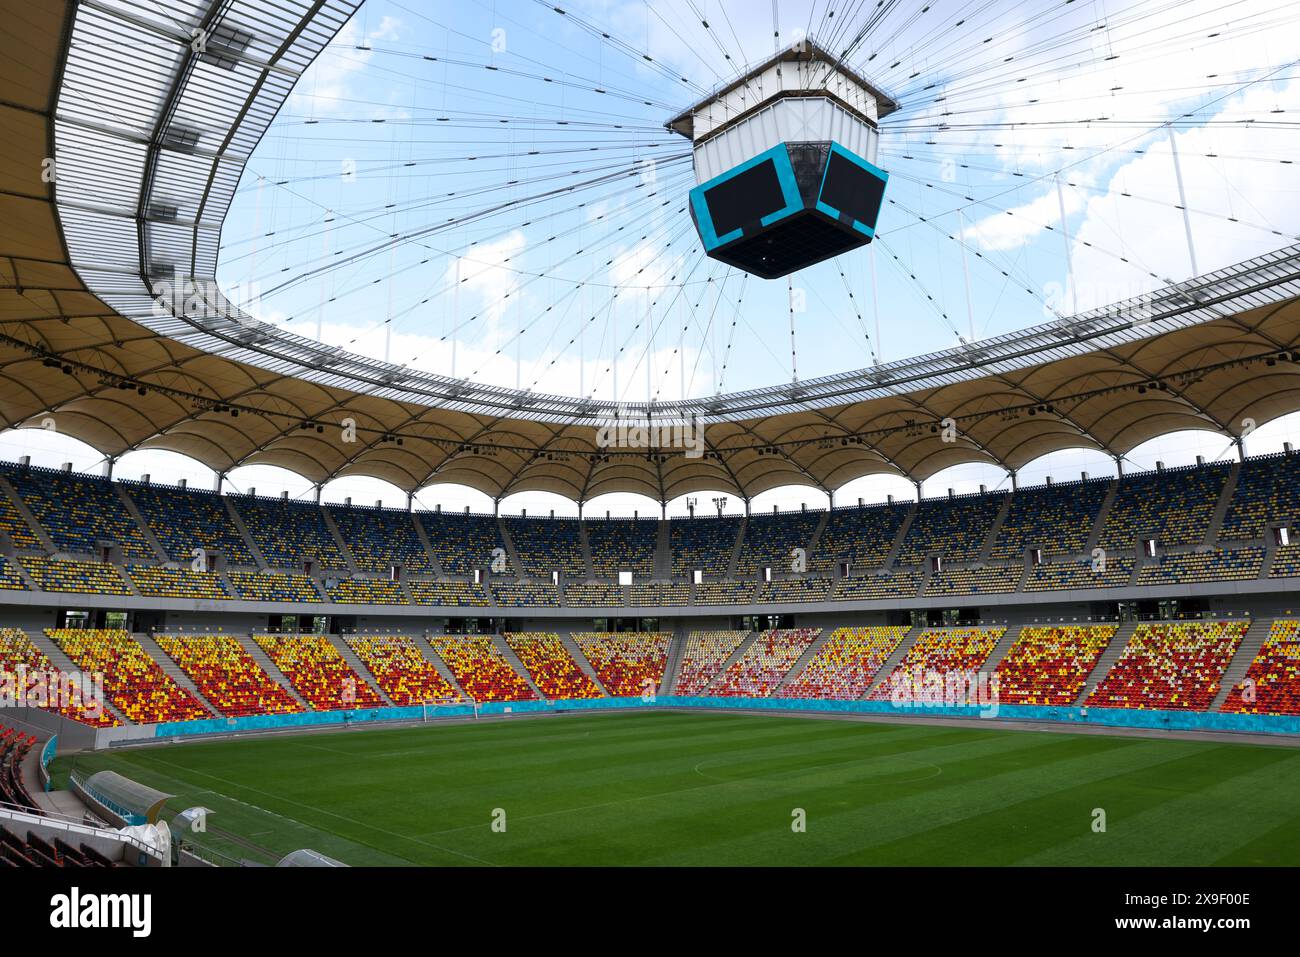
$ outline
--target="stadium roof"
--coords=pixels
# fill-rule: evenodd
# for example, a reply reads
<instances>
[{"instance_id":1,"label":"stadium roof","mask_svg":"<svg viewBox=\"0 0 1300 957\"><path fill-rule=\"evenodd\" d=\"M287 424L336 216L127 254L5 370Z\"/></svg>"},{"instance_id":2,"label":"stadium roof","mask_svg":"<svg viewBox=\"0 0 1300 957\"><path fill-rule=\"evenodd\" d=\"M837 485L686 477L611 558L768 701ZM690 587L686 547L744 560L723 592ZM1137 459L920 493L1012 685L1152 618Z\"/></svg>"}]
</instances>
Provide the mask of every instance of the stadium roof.
<instances>
[{"instance_id":1,"label":"stadium roof","mask_svg":"<svg viewBox=\"0 0 1300 957\"><path fill-rule=\"evenodd\" d=\"M186 453L218 471L253 463L282 466L319 483L347 475L374 475L410 492L432 483L462 483L496 497L527 490L551 491L582 501L616 490L666 500L694 491L720 489L748 497L781 485L802 484L829 490L868 473L890 472L919 481L960 462L985 462L1013 470L1053 450L1086 446L1118 456L1161 433L1205 428L1231 437L1300 406L1300 247L1293 247L1115 306L935 354L813 380L683 402L621 405L470 383L372 360L293 335L238 312L211 288L199 308L159 308L159 298L177 271L214 287L218 232L244 163L299 74L353 11L348 2L213 2L177 9L165 23L145 4L88 0L79 4L8 4L12 28L0 33L0 133L6 146L0 156L0 426L55 428L114 457L143 448ZM603 446L598 429L617 414L622 421L700 422L706 454ZM210 39L202 53L191 48L191 24ZM345 419L355 422L356 441L345 441ZM51 156L58 176L46 181Z\"/></svg>"}]
</instances>

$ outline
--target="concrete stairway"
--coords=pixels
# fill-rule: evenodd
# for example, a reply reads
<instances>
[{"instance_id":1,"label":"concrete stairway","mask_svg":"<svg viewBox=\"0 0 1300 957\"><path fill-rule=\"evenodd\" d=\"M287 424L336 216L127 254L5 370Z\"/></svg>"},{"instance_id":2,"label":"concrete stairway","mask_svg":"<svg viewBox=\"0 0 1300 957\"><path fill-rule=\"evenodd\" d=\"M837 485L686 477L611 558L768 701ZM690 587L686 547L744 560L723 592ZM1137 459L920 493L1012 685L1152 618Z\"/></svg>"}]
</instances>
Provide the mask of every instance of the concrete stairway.
<instances>
[{"instance_id":1,"label":"concrete stairway","mask_svg":"<svg viewBox=\"0 0 1300 957\"><path fill-rule=\"evenodd\" d=\"M835 629L831 628L823 628L818 636L813 640L805 651L794 663L787 673L778 684L770 696L779 698L783 689L801 674L831 636Z\"/></svg>"},{"instance_id":2,"label":"concrete stairway","mask_svg":"<svg viewBox=\"0 0 1300 957\"><path fill-rule=\"evenodd\" d=\"M675 629L674 635L670 643L663 680L658 691L661 696L666 696L674 694L676 685L689 636L689 630L679 623Z\"/></svg>"},{"instance_id":3,"label":"concrete stairway","mask_svg":"<svg viewBox=\"0 0 1300 957\"><path fill-rule=\"evenodd\" d=\"M260 550L238 511L235 507L233 497L223 494L222 500L234 526L243 539L250 552L260 567L265 568L270 567L265 557Z\"/></svg>"},{"instance_id":4,"label":"concrete stairway","mask_svg":"<svg viewBox=\"0 0 1300 957\"><path fill-rule=\"evenodd\" d=\"M452 671L436 652L427 637L414 637L410 639L422 655L457 692L460 696L470 701L470 697L459 683Z\"/></svg>"},{"instance_id":5,"label":"concrete stairway","mask_svg":"<svg viewBox=\"0 0 1300 957\"><path fill-rule=\"evenodd\" d=\"M143 536L155 553L156 558L163 561L171 560L170 556L165 548L122 485L114 483L113 487L126 510L131 516Z\"/></svg>"},{"instance_id":6,"label":"concrete stairway","mask_svg":"<svg viewBox=\"0 0 1300 957\"><path fill-rule=\"evenodd\" d=\"M707 696L712 688L718 683L732 665L743 657L750 647L762 632L754 631L747 634L735 651L724 663L700 694Z\"/></svg>"},{"instance_id":7,"label":"concrete stairway","mask_svg":"<svg viewBox=\"0 0 1300 957\"><path fill-rule=\"evenodd\" d=\"M1240 476L1241 468L1241 463L1237 462L1231 467L1223 489L1211 518L1204 541L1205 545L1216 545L1226 515L1231 505Z\"/></svg>"},{"instance_id":8,"label":"concrete stairway","mask_svg":"<svg viewBox=\"0 0 1300 957\"><path fill-rule=\"evenodd\" d=\"M1139 623L1131 621L1120 624L1116 633L1085 680L1078 697L1075 702L1075 706L1083 706L1088 696L1104 679L1123 652Z\"/></svg>"},{"instance_id":9,"label":"concrete stairway","mask_svg":"<svg viewBox=\"0 0 1300 957\"><path fill-rule=\"evenodd\" d=\"M671 577L672 563L670 525L670 521L661 521L657 526L657 540L654 567L654 578L667 579Z\"/></svg>"},{"instance_id":10,"label":"concrete stairway","mask_svg":"<svg viewBox=\"0 0 1300 957\"><path fill-rule=\"evenodd\" d=\"M442 567L431 542L423 525L423 521L412 512L411 519L416 535L424 550L428 561L436 577L441 578L447 577L445 571ZM430 513L429 521L438 521L436 514Z\"/></svg>"},{"instance_id":11,"label":"concrete stairway","mask_svg":"<svg viewBox=\"0 0 1300 957\"><path fill-rule=\"evenodd\" d=\"M999 663L1003 660L1023 630L1023 626L1013 625L1007 627L1005 632L981 667L985 671L990 673L994 671Z\"/></svg>"},{"instance_id":12,"label":"concrete stairway","mask_svg":"<svg viewBox=\"0 0 1300 957\"><path fill-rule=\"evenodd\" d=\"M580 647L569 631L557 631L563 646L579 667L605 695L609 697L609 692L603 684L593 666L583 653Z\"/></svg>"},{"instance_id":13,"label":"concrete stairway","mask_svg":"<svg viewBox=\"0 0 1300 957\"><path fill-rule=\"evenodd\" d=\"M81 670L62 650L57 644L42 633L29 630L26 634L34 646L43 652L55 669L66 674L79 674ZM105 710L123 724L133 724L125 716L111 701L105 700L104 704Z\"/></svg>"},{"instance_id":14,"label":"concrete stairway","mask_svg":"<svg viewBox=\"0 0 1300 957\"><path fill-rule=\"evenodd\" d=\"M1014 495L1008 494L1003 496L1003 501L978 552L978 559L986 559L990 554L1010 509Z\"/></svg>"},{"instance_id":15,"label":"concrete stairway","mask_svg":"<svg viewBox=\"0 0 1300 957\"><path fill-rule=\"evenodd\" d=\"M318 510L325 525L334 539L337 548L342 556L351 575L359 576L360 570L356 563L355 559L347 545L345 538L327 508L318 505Z\"/></svg>"},{"instance_id":16,"label":"concrete stairway","mask_svg":"<svg viewBox=\"0 0 1300 957\"><path fill-rule=\"evenodd\" d=\"M208 699L202 694L192 680L184 671L157 643L149 634L135 632L132 636L152 659L159 665L163 672L177 684L191 694L215 716L221 716L222 712Z\"/></svg>"},{"instance_id":17,"label":"concrete stairway","mask_svg":"<svg viewBox=\"0 0 1300 957\"><path fill-rule=\"evenodd\" d=\"M904 659L909 650L913 647L917 639L927 628L923 626L913 626L904 636L899 644L881 666L878 672L872 679L864 698L870 697L880 685L884 683L897 667Z\"/></svg>"},{"instance_id":18,"label":"concrete stairway","mask_svg":"<svg viewBox=\"0 0 1300 957\"><path fill-rule=\"evenodd\" d=\"M330 642L359 677L369 685L379 696L386 705L393 705L392 701L378 684L370 671L347 643L343 636L326 636Z\"/></svg>"},{"instance_id":19,"label":"concrete stairway","mask_svg":"<svg viewBox=\"0 0 1300 957\"><path fill-rule=\"evenodd\" d=\"M58 550L44 528L30 511L16 489L10 484L6 478L0 477L0 493L6 494L19 514L24 520L48 553L54 553Z\"/></svg>"},{"instance_id":20,"label":"concrete stairway","mask_svg":"<svg viewBox=\"0 0 1300 957\"><path fill-rule=\"evenodd\" d=\"M541 700L548 700L534 681L531 674L519 658L504 636L496 635L491 637L495 646L504 657L508 664L514 669Z\"/></svg>"},{"instance_id":21,"label":"concrete stairway","mask_svg":"<svg viewBox=\"0 0 1300 957\"><path fill-rule=\"evenodd\" d=\"M1119 491L1119 480L1114 480L1110 484L1100 506L1085 546L1085 553L1090 555L1100 540L1101 533Z\"/></svg>"},{"instance_id":22,"label":"concrete stairway","mask_svg":"<svg viewBox=\"0 0 1300 957\"><path fill-rule=\"evenodd\" d=\"M595 578L593 567L590 543L587 533L586 521L578 521L578 535L579 549L583 564L583 578Z\"/></svg>"},{"instance_id":23,"label":"concrete stairway","mask_svg":"<svg viewBox=\"0 0 1300 957\"><path fill-rule=\"evenodd\" d=\"M525 573L516 548L506 526L504 519L498 516L497 523L500 536L505 549L507 558L517 577L523 577ZM485 560L490 562L492 556L485 556Z\"/></svg>"},{"instance_id":24,"label":"concrete stairway","mask_svg":"<svg viewBox=\"0 0 1300 957\"><path fill-rule=\"evenodd\" d=\"M822 514L818 523L806 544L806 552L809 568L812 567L812 557L817 554L822 536L829 522L830 516L829 510Z\"/></svg>"},{"instance_id":25,"label":"concrete stairway","mask_svg":"<svg viewBox=\"0 0 1300 957\"><path fill-rule=\"evenodd\" d=\"M1221 680L1220 687L1208 710L1215 712L1219 711L1232 689L1243 681L1252 663L1270 634L1274 619L1270 618L1259 618L1252 621Z\"/></svg>"},{"instance_id":26,"label":"concrete stairway","mask_svg":"<svg viewBox=\"0 0 1300 957\"><path fill-rule=\"evenodd\" d=\"M907 512L885 556L881 568L893 569L895 563L912 524L918 512L919 505L914 502Z\"/></svg>"},{"instance_id":27,"label":"concrete stairway","mask_svg":"<svg viewBox=\"0 0 1300 957\"><path fill-rule=\"evenodd\" d=\"M726 575L727 580L735 580L739 557L746 537L748 522L748 516L741 520L738 533L728 559Z\"/></svg>"},{"instance_id":28,"label":"concrete stairway","mask_svg":"<svg viewBox=\"0 0 1300 957\"><path fill-rule=\"evenodd\" d=\"M281 686L298 705L305 711L310 711L314 710L296 690L290 680L282 673L269 656L251 636L232 636L236 639L253 660L271 679Z\"/></svg>"}]
</instances>

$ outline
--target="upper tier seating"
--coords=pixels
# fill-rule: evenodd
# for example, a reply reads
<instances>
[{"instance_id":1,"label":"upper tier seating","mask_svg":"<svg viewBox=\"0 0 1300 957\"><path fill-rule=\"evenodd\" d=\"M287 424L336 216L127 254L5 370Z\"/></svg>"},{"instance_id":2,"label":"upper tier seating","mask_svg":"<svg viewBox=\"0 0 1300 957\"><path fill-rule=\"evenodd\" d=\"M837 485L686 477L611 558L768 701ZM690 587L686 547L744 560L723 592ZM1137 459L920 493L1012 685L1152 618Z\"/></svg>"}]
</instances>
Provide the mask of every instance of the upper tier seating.
<instances>
[{"instance_id":1,"label":"upper tier seating","mask_svg":"<svg viewBox=\"0 0 1300 957\"><path fill-rule=\"evenodd\" d=\"M687 605L690 601L691 586L687 583L654 582L644 583L633 583L628 589L629 604L636 606L658 606L662 607Z\"/></svg>"},{"instance_id":2,"label":"upper tier seating","mask_svg":"<svg viewBox=\"0 0 1300 957\"><path fill-rule=\"evenodd\" d=\"M741 657L731 664L705 691L707 695L729 697L767 697L771 695L820 633L821 628L799 628L795 629L776 629L762 633L750 644Z\"/></svg>"},{"instance_id":3,"label":"upper tier seating","mask_svg":"<svg viewBox=\"0 0 1300 957\"><path fill-rule=\"evenodd\" d=\"M1137 585L1180 584L1211 581L1250 580L1258 578L1265 558L1264 547L1245 547L1228 550L1220 549L1161 555L1157 562L1148 562L1139 569Z\"/></svg>"},{"instance_id":4,"label":"upper tier seating","mask_svg":"<svg viewBox=\"0 0 1300 957\"><path fill-rule=\"evenodd\" d=\"M351 667L327 638L314 635L280 635L260 634L253 637L290 682L300 697L315 711L346 710L381 707L385 703L369 684Z\"/></svg>"},{"instance_id":5,"label":"upper tier seating","mask_svg":"<svg viewBox=\"0 0 1300 957\"><path fill-rule=\"evenodd\" d=\"M956 569L946 568L942 571L933 573L927 582L924 594L928 596L953 595L971 595L1012 592L1016 590L1024 570L1022 565L988 566L977 568Z\"/></svg>"},{"instance_id":6,"label":"upper tier seating","mask_svg":"<svg viewBox=\"0 0 1300 957\"><path fill-rule=\"evenodd\" d=\"M978 494L949 498L924 500L919 504L900 549L896 562L899 566L918 566L927 555L938 553L949 561L964 562L978 558L995 520L1006 499L1005 494Z\"/></svg>"},{"instance_id":7,"label":"upper tier seating","mask_svg":"<svg viewBox=\"0 0 1300 957\"><path fill-rule=\"evenodd\" d=\"M552 700L597 698L603 696L603 692L573 658L558 634L538 632L506 633L505 638L545 697Z\"/></svg>"},{"instance_id":8,"label":"upper tier seating","mask_svg":"<svg viewBox=\"0 0 1300 957\"><path fill-rule=\"evenodd\" d=\"M177 685L126 631L115 629L48 629L46 633L81 671L103 674L105 693L111 702L128 720L140 724L149 724L207 718L212 715L189 691Z\"/></svg>"},{"instance_id":9,"label":"upper tier seating","mask_svg":"<svg viewBox=\"0 0 1300 957\"><path fill-rule=\"evenodd\" d=\"M663 681L671 638L669 633L592 633L574 633L573 637L584 655L591 664L605 689L611 696L624 697L656 695Z\"/></svg>"},{"instance_id":10,"label":"upper tier seating","mask_svg":"<svg viewBox=\"0 0 1300 957\"><path fill-rule=\"evenodd\" d=\"M800 673L791 680L776 695L780 697L812 699L855 700L865 696L874 677L908 632L907 626L838 627L827 639Z\"/></svg>"},{"instance_id":11,"label":"upper tier seating","mask_svg":"<svg viewBox=\"0 0 1300 957\"><path fill-rule=\"evenodd\" d=\"M1079 554L1084 551L1096 519L1111 483L1109 479L1076 482L1016 490L991 550L992 559L1020 559L1027 547L1041 548L1045 554Z\"/></svg>"},{"instance_id":12,"label":"upper tier seating","mask_svg":"<svg viewBox=\"0 0 1300 957\"><path fill-rule=\"evenodd\" d=\"M575 519L547 519L543 520L511 517L504 520L506 529L512 541L524 575L548 579L554 570L569 578L587 578L587 571L581 548L579 522Z\"/></svg>"},{"instance_id":13,"label":"upper tier seating","mask_svg":"<svg viewBox=\"0 0 1300 957\"><path fill-rule=\"evenodd\" d=\"M84 594L129 596L133 594L115 565L100 562L56 560L34 555L24 555L19 558L20 563L39 588L44 591Z\"/></svg>"},{"instance_id":14,"label":"upper tier seating","mask_svg":"<svg viewBox=\"0 0 1300 957\"><path fill-rule=\"evenodd\" d=\"M39 538L11 500L8 495L0 490L0 531L7 535L16 550L41 550L43 547ZM8 475L7 471L0 470L0 475Z\"/></svg>"},{"instance_id":15,"label":"upper tier seating","mask_svg":"<svg viewBox=\"0 0 1300 957\"><path fill-rule=\"evenodd\" d=\"M271 678L234 637L226 635L202 634L198 635L158 635L155 639L164 652L169 655L193 682L200 693L225 716L236 717L249 715L295 713L303 710L286 689Z\"/></svg>"},{"instance_id":16,"label":"upper tier seating","mask_svg":"<svg viewBox=\"0 0 1300 957\"><path fill-rule=\"evenodd\" d=\"M347 562L326 522L321 507L312 503L237 495L232 501L251 537L269 566L284 569L300 569L309 560L321 569L347 569Z\"/></svg>"},{"instance_id":17,"label":"upper tier seating","mask_svg":"<svg viewBox=\"0 0 1300 957\"><path fill-rule=\"evenodd\" d=\"M672 556L672 574L674 578L689 578L697 568L707 576L721 577L727 573L729 563L741 526L740 518L728 516L715 518L670 519L670 545Z\"/></svg>"},{"instance_id":18,"label":"upper tier seating","mask_svg":"<svg viewBox=\"0 0 1300 957\"><path fill-rule=\"evenodd\" d=\"M716 582L702 582L694 586L696 604L747 604L754 601L758 583L743 581L718 581Z\"/></svg>"},{"instance_id":19,"label":"upper tier seating","mask_svg":"<svg viewBox=\"0 0 1300 957\"><path fill-rule=\"evenodd\" d=\"M883 574L870 574L865 577L843 578L837 581L830 597L834 600L880 600L900 598L915 598L920 588L922 577L916 570L895 573Z\"/></svg>"},{"instance_id":20,"label":"upper tier seating","mask_svg":"<svg viewBox=\"0 0 1300 957\"><path fill-rule=\"evenodd\" d=\"M1242 464L1231 504L1225 516L1219 535L1221 541L1259 540L1269 526L1300 527L1300 455L1285 454L1245 460Z\"/></svg>"},{"instance_id":21,"label":"upper tier seating","mask_svg":"<svg viewBox=\"0 0 1300 957\"><path fill-rule=\"evenodd\" d=\"M0 628L0 672L18 675L21 668L27 670L29 682L33 672L48 676L43 681L45 700L44 710L61 714L80 723L95 727L115 727L121 724L103 701L96 701L93 696L83 693L79 684L69 679L73 677L57 670L44 652L35 646L25 632L14 628ZM49 681L56 675L63 676L57 680L64 686L60 693L54 696L55 700L51 703ZM34 685L28 685L26 691L38 691Z\"/></svg>"},{"instance_id":22,"label":"upper tier seating","mask_svg":"<svg viewBox=\"0 0 1300 957\"><path fill-rule=\"evenodd\" d=\"M997 666L999 700L1003 704L1057 706L1070 705L1078 699L1085 682L1118 629L1114 624L1079 626L1025 626L1005 657Z\"/></svg>"},{"instance_id":23,"label":"upper tier seating","mask_svg":"<svg viewBox=\"0 0 1300 957\"><path fill-rule=\"evenodd\" d=\"M1249 625L1249 621L1185 621L1140 624L1112 668L1086 700L1089 707L1184 710L1205 711L1216 695L1223 675Z\"/></svg>"},{"instance_id":24,"label":"upper tier seating","mask_svg":"<svg viewBox=\"0 0 1300 957\"><path fill-rule=\"evenodd\" d=\"M781 580L761 583L758 590L757 601L778 603L828 600L833 584L832 580L827 578Z\"/></svg>"},{"instance_id":25,"label":"upper tier seating","mask_svg":"<svg viewBox=\"0 0 1300 957\"><path fill-rule=\"evenodd\" d=\"M886 504L880 505L833 509L809 561L809 570L821 572L829 571L841 563L847 563L854 569L874 569L883 565L911 506L907 504Z\"/></svg>"},{"instance_id":26,"label":"upper tier seating","mask_svg":"<svg viewBox=\"0 0 1300 957\"><path fill-rule=\"evenodd\" d=\"M521 582L491 582L491 590L496 604L503 607L561 607L557 590L550 582L519 581Z\"/></svg>"},{"instance_id":27,"label":"upper tier seating","mask_svg":"<svg viewBox=\"0 0 1300 957\"><path fill-rule=\"evenodd\" d=\"M1222 712L1279 715L1300 715L1300 621L1292 619L1280 619L1273 622L1268 637L1251 663L1242 682L1231 689L1221 707Z\"/></svg>"},{"instance_id":28,"label":"upper tier seating","mask_svg":"<svg viewBox=\"0 0 1300 957\"><path fill-rule=\"evenodd\" d=\"M636 580L654 575L655 554L658 542L658 522L649 520L629 519L611 519L600 521L586 520L585 527L591 556L592 574L599 578L616 578L619 572L631 572Z\"/></svg>"},{"instance_id":29,"label":"upper tier seating","mask_svg":"<svg viewBox=\"0 0 1300 957\"><path fill-rule=\"evenodd\" d=\"M476 570L490 570L498 574L514 574L514 570L502 537L497 519L492 516L443 512L417 514L417 519L424 531L438 563L446 574L470 575Z\"/></svg>"},{"instance_id":30,"label":"upper tier seating","mask_svg":"<svg viewBox=\"0 0 1300 957\"><path fill-rule=\"evenodd\" d=\"M747 519L736 571L737 577L745 578L752 577L759 569L768 568L779 574L802 573L809 559L811 540L823 516L822 512L789 512L778 514L755 513ZM797 553L795 549L802 549L802 554ZM800 559L796 566L796 556Z\"/></svg>"},{"instance_id":31,"label":"upper tier seating","mask_svg":"<svg viewBox=\"0 0 1300 957\"><path fill-rule=\"evenodd\" d=\"M119 495L116 484L106 479L41 469L0 464L0 471L19 494L30 513L40 522L58 551L82 555L98 556L100 542L116 543L126 559L157 559L155 553Z\"/></svg>"},{"instance_id":32,"label":"upper tier seating","mask_svg":"<svg viewBox=\"0 0 1300 957\"><path fill-rule=\"evenodd\" d=\"M253 567L256 563L253 554L230 516L225 497L216 493L136 483L123 483L124 488L170 559L187 563L193 561L195 549L222 554L227 565Z\"/></svg>"},{"instance_id":33,"label":"upper tier seating","mask_svg":"<svg viewBox=\"0 0 1300 957\"><path fill-rule=\"evenodd\" d=\"M358 569L373 572L387 572L395 565L402 566L407 574L430 574L433 569L428 553L418 536L411 513L399 510L331 505L328 510L351 554Z\"/></svg>"},{"instance_id":34,"label":"upper tier seating","mask_svg":"<svg viewBox=\"0 0 1300 957\"><path fill-rule=\"evenodd\" d=\"M305 575L261 572L230 571L227 576L240 599L254 601L301 602L318 602L323 601L312 578Z\"/></svg>"},{"instance_id":35,"label":"upper tier seating","mask_svg":"<svg viewBox=\"0 0 1300 957\"><path fill-rule=\"evenodd\" d=\"M915 678L918 668L924 682L930 674L937 674L946 680L946 676L953 674L973 674L983 668L1005 631L1005 627L984 628L966 627L928 629L919 636L896 667L875 689L869 697L873 700L889 701L897 683L911 693L916 693Z\"/></svg>"},{"instance_id":36,"label":"upper tier seating","mask_svg":"<svg viewBox=\"0 0 1300 957\"><path fill-rule=\"evenodd\" d=\"M1288 545L1277 548L1269 569L1269 578L1300 577L1300 543L1293 543Z\"/></svg>"},{"instance_id":37,"label":"upper tier seating","mask_svg":"<svg viewBox=\"0 0 1300 957\"><path fill-rule=\"evenodd\" d=\"M1032 566L1025 584L1025 591L1068 590L1120 587L1131 584L1136 561L1130 556L1112 553L1106 556L1104 562L1088 559L1080 561L1062 560Z\"/></svg>"},{"instance_id":38,"label":"upper tier seating","mask_svg":"<svg viewBox=\"0 0 1300 957\"><path fill-rule=\"evenodd\" d=\"M471 582L452 580L429 581L414 579L408 579L406 585L414 604L455 607L480 607L489 605L487 597L481 585Z\"/></svg>"},{"instance_id":39,"label":"upper tier seating","mask_svg":"<svg viewBox=\"0 0 1300 957\"><path fill-rule=\"evenodd\" d=\"M23 580L16 566L6 557L0 555L0 589L11 590L27 590L27 585Z\"/></svg>"},{"instance_id":40,"label":"upper tier seating","mask_svg":"<svg viewBox=\"0 0 1300 957\"><path fill-rule=\"evenodd\" d=\"M461 688L476 702L537 700L537 695L523 678L512 666L490 638L477 636L446 636L429 639L432 646L452 672Z\"/></svg>"},{"instance_id":41,"label":"upper tier seating","mask_svg":"<svg viewBox=\"0 0 1300 957\"><path fill-rule=\"evenodd\" d=\"M394 704L400 706L465 701L463 697L418 649L411 639L400 636L367 636L348 639L348 645L370 672L379 686Z\"/></svg>"},{"instance_id":42,"label":"upper tier seating","mask_svg":"<svg viewBox=\"0 0 1300 957\"><path fill-rule=\"evenodd\" d=\"M1151 472L1124 477L1107 515L1098 544L1109 550L1134 550L1139 539L1154 538L1162 546L1196 545L1204 542L1219 498L1230 471L1230 465L1224 464Z\"/></svg>"},{"instance_id":43,"label":"upper tier seating","mask_svg":"<svg viewBox=\"0 0 1300 957\"><path fill-rule=\"evenodd\" d=\"M136 564L127 566L126 571L140 594L145 597L214 600L232 598L219 574L205 571L197 572L187 568L171 568Z\"/></svg>"},{"instance_id":44,"label":"upper tier seating","mask_svg":"<svg viewBox=\"0 0 1300 957\"><path fill-rule=\"evenodd\" d=\"M676 695L700 695L706 686L716 677L728 660L739 648L748 635L747 631L692 631L688 637L680 665L674 691Z\"/></svg>"},{"instance_id":45,"label":"upper tier seating","mask_svg":"<svg viewBox=\"0 0 1300 957\"><path fill-rule=\"evenodd\" d=\"M400 583L387 579L362 579L343 578L335 580L326 579L326 595L328 600L339 603L405 605L409 603Z\"/></svg>"},{"instance_id":46,"label":"upper tier seating","mask_svg":"<svg viewBox=\"0 0 1300 957\"><path fill-rule=\"evenodd\" d=\"M565 604L571 607L598 607L619 606L625 603L623 586L610 582L582 582L567 584L564 589Z\"/></svg>"}]
</instances>

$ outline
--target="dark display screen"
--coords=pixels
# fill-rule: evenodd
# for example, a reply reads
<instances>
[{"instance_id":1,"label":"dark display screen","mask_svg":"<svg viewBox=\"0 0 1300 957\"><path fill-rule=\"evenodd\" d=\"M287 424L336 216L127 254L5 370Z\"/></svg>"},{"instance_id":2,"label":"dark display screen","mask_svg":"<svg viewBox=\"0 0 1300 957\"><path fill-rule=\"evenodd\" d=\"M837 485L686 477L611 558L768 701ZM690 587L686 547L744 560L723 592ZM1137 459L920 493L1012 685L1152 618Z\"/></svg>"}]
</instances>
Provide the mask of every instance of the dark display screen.
<instances>
[{"instance_id":1,"label":"dark display screen","mask_svg":"<svg viewBox=\"0 0 1300 957\"><path fill-rule=\"evenodd\" d=\"M704 198L716 236L721 237L745 225L758 222L761 218L784 209L786 204L773 160L768 159L705 191Z\"/></svg>"},{"instance_id":2,"label":"dark display screen","mask_svg":"<svg viewBox=\"0 0 1300 957\"><path fill-rule=\"evenodd\" d=\"M874 229L883 199L885 184L883 179L838 153L833 151L829 157L827 170L820 196L821 201L868 227Z\"/></svg>"}]
</instances>

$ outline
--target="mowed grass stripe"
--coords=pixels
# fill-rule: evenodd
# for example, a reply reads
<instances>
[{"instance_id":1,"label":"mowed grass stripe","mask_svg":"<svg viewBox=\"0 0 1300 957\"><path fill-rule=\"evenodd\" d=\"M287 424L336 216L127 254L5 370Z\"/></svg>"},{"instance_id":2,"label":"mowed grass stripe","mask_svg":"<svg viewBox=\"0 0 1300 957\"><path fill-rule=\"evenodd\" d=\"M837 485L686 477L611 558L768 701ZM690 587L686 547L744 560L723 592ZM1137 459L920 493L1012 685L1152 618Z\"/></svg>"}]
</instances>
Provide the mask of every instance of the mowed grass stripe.
<instances>
[{"instance_id":1,"label":"mowed grass stripe","mask_svg":"<svg viewBox=\"0 0 1300 957\"><path fill-rule=\"evenodd\" d=\"M1300 846L1300 824L1282 796L1300 782L1300 752L1279 748L1112 736L1006 731L989 722L958 727L692 712L648 712L637 714L564 716L211 742L82 757L81 770L108 767L177 794L172 811L200 802L218 811L213 824L243 834L281 854L306 845L352 864L579 864L1144 863L1176 846L1182 863L1280 862ZM1125 830L1106 844L1087 842L1088 812L1097 805L1124 816ZM1252 794L1265 795L1228 836L1205 839ZM808 811L807 833L792 834L790 813L797 806ZM506 833L489 828L495 807L506 812ZM1198 838L1178 845L1179 829ZM1115 859L1129 847L1135 860Z\"/></svg>"}]
</instances>

